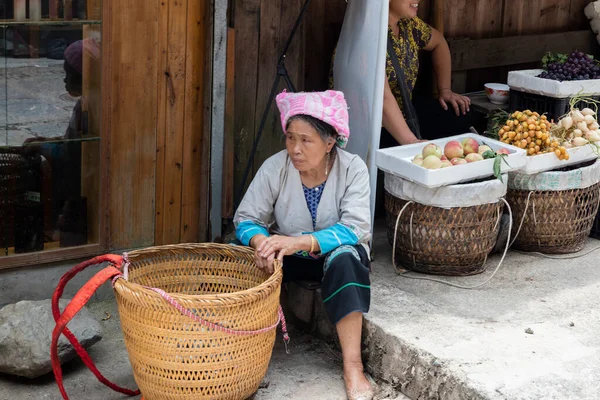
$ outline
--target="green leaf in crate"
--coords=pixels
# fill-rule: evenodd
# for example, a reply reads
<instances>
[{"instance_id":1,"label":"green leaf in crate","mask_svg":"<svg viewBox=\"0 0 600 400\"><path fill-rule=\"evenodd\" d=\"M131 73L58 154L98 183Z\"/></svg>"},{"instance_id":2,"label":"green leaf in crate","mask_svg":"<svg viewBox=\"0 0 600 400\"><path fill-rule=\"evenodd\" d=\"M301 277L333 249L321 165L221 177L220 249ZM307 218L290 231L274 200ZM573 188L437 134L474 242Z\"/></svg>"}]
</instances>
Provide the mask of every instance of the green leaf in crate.
<instances>
[{"instance_id":1,"label":"green leaf in crate","mask_svg":"<svg viewBox=\"0 0 600 400\"><path fill-rule=\"evenodd\" d=\"M501 162L502 158L500 157L496 157L494 161L494 165L493 170L494 176L502 182L503 182L501 171Z\"/></svg>"},{"instance_id":2,"label":"green leaf in crate","mask_svg":"<svg viewBox=\"0 0 600 400\"><path fill-rule=\"evenodd\" d=\"M510 169L510 166L506 160L506 157L509 155L503 154L498 154L496 153L494 161L494 166L493 168L494 176L502 182L503 182L502 176L501 165L503 161Z\"/></svg>"},{"instance_id":3,"label":"green leaf in crate","mask_svg":"<svg viewBox=\"0 0 600 400\"><path fill-rule=\"evenodd\" d=\"M486 151L482 154L482 155L484 159L490 159L495 157L496 155L496 153L494 151L490 150Z\"/></svg>"}]
</instances>

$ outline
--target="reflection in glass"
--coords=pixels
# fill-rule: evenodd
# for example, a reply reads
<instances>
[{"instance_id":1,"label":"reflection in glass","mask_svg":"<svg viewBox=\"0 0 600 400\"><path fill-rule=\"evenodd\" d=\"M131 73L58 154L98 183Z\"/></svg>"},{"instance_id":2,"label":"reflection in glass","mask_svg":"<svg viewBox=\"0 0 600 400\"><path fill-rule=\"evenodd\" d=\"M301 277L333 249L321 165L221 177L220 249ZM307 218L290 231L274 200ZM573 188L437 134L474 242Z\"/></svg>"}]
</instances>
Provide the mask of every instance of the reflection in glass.
<instances>
[{"instance_id":1,"label":"reflection in glass","mask_svg":"<svg viewBox=\"0 0 600 400\"><path fill-rule=\"evenodd\" d=\"M49 5L57 2L45 0L29 0L25 16L22 15L21 2L6 1L1 18L8 23L0 26L0 181L0 256L74 246L97 242L99 162L99 80L100 64L99 27L84 24L41 25L35 21L45 21L50 15ZM59 19L87 18L85 2L74 0L71 11L60 8L56 11ZM8 24L18 20L26 21L21 24ZM97 7L97 1L87 0Z\"/></svg>"}]
</instances>

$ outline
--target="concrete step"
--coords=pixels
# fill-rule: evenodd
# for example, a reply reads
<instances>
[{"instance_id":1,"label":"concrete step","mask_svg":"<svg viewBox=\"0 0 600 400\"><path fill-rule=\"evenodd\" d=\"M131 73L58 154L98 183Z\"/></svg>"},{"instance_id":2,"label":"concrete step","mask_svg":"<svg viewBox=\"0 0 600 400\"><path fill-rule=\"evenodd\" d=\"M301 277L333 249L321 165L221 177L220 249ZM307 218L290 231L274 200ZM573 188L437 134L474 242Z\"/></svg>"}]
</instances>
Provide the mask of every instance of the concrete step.
<instances>
[{"instance_id":1,"label":"concrete step","mask_svg":"<svg viewBox=\"0 0 600 400\"><path fill-rule=\"evenodd\" d=\"M553 259L510 251L494 278L482 287L470 290L456 288L430 281L410 279L397 275L391 263L391 249L385 237L385 230L377 229L375 239L375 260L373 264L371 310L365 317L363 333L365 366L394 395L401 392L413 399L600 399L600 342L597 337L600 326L600 269L597 264L600 254L600 240L589 239L581 254L559 259ZM310 303L306 289L292 287L293 298L304 297L302 302L291 301L305 320L310 316L309 331L330 342L335 342L333 329L326 318L318 290ZM466 286L478 285L489 277L500 261L500 255L494 255L488 261L488 269L483 274L470 277L444 277L440 279ZM410 273L414 277L428 277Z\"/></svg>"}]
</instances>

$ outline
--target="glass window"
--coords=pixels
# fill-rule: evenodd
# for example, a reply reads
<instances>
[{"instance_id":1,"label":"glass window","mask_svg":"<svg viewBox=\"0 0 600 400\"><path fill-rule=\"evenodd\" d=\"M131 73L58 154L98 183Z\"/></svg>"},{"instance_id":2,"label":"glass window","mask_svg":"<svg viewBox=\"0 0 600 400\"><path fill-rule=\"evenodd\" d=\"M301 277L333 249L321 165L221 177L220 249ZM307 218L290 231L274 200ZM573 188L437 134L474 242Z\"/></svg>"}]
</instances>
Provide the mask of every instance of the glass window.
<instances>
[{"instance_id":1,"label":"glass window","mask_svg":"<svg viewBox=\"0 0 600 400\"><path fill-rule=\"evenodd\" d=\"M18 254L99 243L100 159L100 81L101 5L99 0L0 0L0 257Z\"/></svg>"}]
</instances>

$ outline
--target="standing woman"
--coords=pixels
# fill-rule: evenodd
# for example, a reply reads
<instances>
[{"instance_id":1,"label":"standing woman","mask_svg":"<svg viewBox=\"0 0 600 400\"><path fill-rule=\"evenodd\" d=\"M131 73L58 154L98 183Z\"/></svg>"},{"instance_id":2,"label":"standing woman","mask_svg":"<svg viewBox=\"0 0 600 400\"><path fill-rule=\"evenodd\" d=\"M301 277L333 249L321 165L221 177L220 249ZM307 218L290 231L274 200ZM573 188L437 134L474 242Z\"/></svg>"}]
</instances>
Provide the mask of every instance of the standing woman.
<instances>
[{"instance_id":1,"label":"standing woman","mask_svg":"<svg viewBox=\"0 0 600 400\"><path fill-rule=\"evenodd\" d=\"M276 98L286 141L286 149L267 159L258 171L235 214L236 236L242 243L255 249L256 265L272 273L274 258L283 261L283 282L302 280L321 280L325 308L329 318L336 328L342 349L344 377L348 400L369 400L373 398L373 388L364 374L361 356L361 341L363 314L368 312L370 304L370 273L369 246L371 238L370 194L368 169L361 158L343 150L349 137L347 105L343 93L334 91L315 93L281 93Z\"/></svg>"},{"instance_id":2,"label":"standing woman","mask_svg":"<svg viewBox=\"0 0 600 400\"><path fill-rule=\"evenodd\" d=\"M471 100L451 91L451 60L449 47L442 34L417 17L419 0L390 0L389 7L388 34L388 52L386 66L386 74L387 78L384 95L383 126L387 132L383 132L381 147L388 147L393 145L413 143L419 139L434 139L467 132L471 126L467 116ZM419 53L422 49L431 52L434 72L438 87L438 98L413 98L412 94L416 84L419 70Z\"/></svg>"},{"instance_id":3,"label":"standing woman","mask_svg":"<svg viewBox=\"0 0 600 400\"><path fill-rule=\"evenodd\" d=\"M468 132L471 125L469 112L470 99L455 93L451 90L451 57L448 45L442 34L417 17L420 0L389 0L389 9L386 69L386 78L384 90L383 125L380 143L380 148L416 143L422 139L431 140ZM419 55L422 50L431 52L434 72L438 87L437 99L430 96L413 98L413 91L416 85L419 69ZM330 88L334 87L332 68L330 75Z\"/></svg>"}]
</instances>

